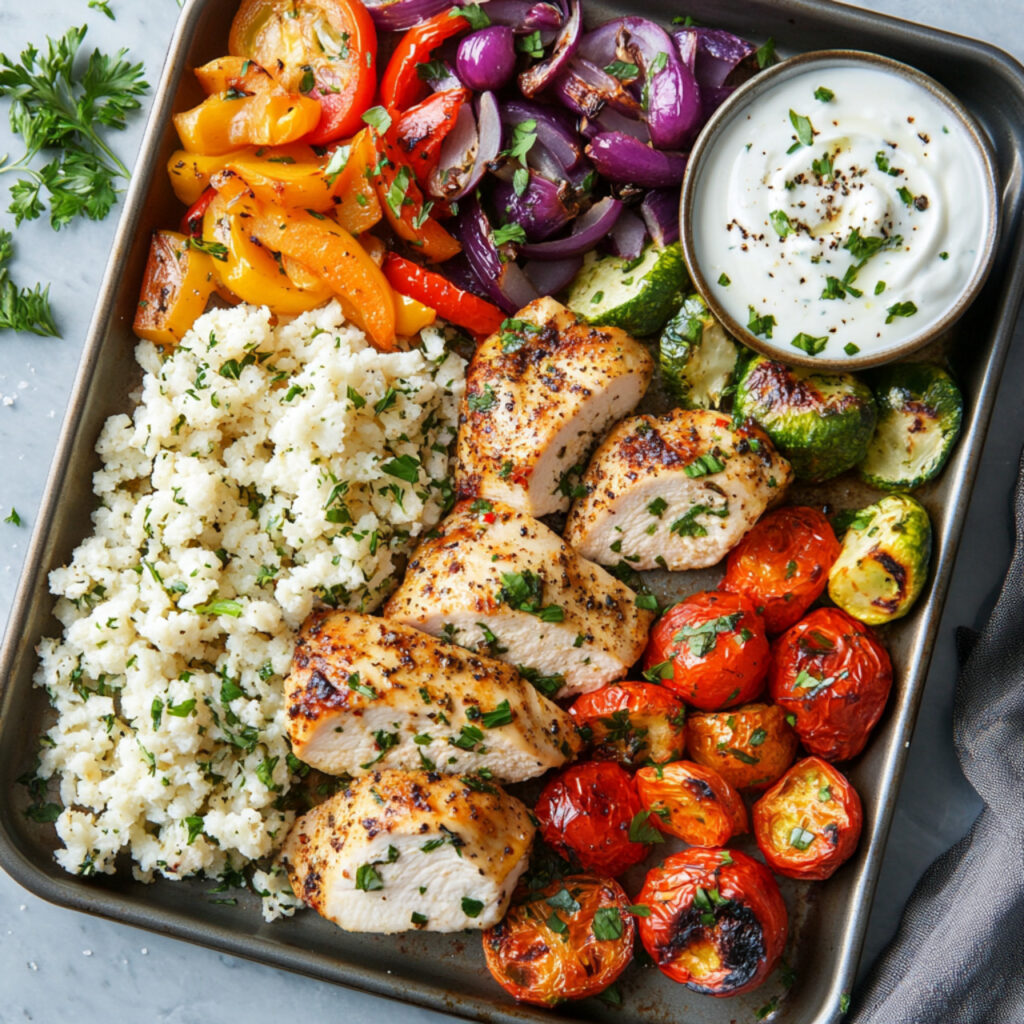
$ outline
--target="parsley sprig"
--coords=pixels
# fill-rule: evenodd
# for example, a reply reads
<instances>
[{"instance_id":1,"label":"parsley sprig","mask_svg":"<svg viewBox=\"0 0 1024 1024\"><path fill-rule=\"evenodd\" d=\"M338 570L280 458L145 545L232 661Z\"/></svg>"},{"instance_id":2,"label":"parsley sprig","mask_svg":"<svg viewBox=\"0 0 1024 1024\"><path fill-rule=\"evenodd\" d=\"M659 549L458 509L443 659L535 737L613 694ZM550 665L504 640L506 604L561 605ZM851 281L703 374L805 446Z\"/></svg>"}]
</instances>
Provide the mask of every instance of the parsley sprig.
<instances>
[{"instance_id":1,"label":"parsley sprig","mask_svg":"<svg viewBox=\"0 0 1024 1024\"><path fill-rule=\"evenodd\" d=\"M13 257L13 240L10 232L0 229L0 330L8 329L20 332L29 332L41 336L57 337L59 333L53 318L49 302L49 285L45 289L38 283L31 289L25 287L19 288L11 278L7 266Z\"/></svg>"}]
</instances>

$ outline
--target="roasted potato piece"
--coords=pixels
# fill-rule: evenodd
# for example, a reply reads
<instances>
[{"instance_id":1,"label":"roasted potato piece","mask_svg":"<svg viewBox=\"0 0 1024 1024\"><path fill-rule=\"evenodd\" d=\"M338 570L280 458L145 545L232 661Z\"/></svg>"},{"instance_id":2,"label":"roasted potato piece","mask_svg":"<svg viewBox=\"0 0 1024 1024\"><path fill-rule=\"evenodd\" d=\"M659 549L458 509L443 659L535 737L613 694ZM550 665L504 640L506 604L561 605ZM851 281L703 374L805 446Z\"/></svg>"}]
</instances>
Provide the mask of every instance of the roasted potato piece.
<instances>
[{"instance_id":1,"label":"roasted potato piece","mask_svg":"<svg viewBox=\"0 0 1024 1024\"><path fill-rule=\"evenodd\" d=\"M784 949L788 928L787 910L774 878L766 867L740 852L721 849L690 849L670 856L649 872L636 902L651 912L638 921L642 943L663 974L695 991L718 996L736 995L756 987L770 974Z\"/></svg>"},{"instance_id":2,"label":"roasted potato piece","mask_svg":"<svg viewBox=\"0 0 1024 1024\"><path fill-rule=\"evenodd\" d=\"M737 790L712 769L693 762L678 761L668 764L640 768L635 778L640 799L644 808L653 812L650 820L662 831L681 839L692 846L709 847L723 846L735 835L749 830L746 809Z\"/></svg>"},{"instance_id":3,"label":"roasted potato piece","mask_svg":"<svg viewBox=\"0 0 1024 1024\"><path fill-rule=\"evenodd\" d=\"M590 756L600 760L615 760L631 768L651 762L660 764L682 758L685 752L685 705L667 689L651 683L627 681L613 684L580 696L568 710L583 738L592 745Z\"/></svg>"},{"instance_id":4,"label":"roasted potato piece","mask_svg":"<svg viewBox=\"0 0 1024 1024\"><path fill-rule=\"evenodd\" d=\"M527 901L512 906L504 919L483 934L483 947L487 965L496 981L518 1001L550 1007L564 1000L580 999L599 994L616 980L632 959L636 927L625 891L612 879L583 875L569 875L530 895Z\"/></svg>"},{"instance_id":5,"label":"roasted potato piece","mask_svg":"<svg viewBox=\"0 0 1024 1024\"><path fill-rule=\"evenodd\" d=\"M861 801L855 789L839 771L820 758L808 757L797 763L754 804L753 817L755 837L768 865L777 873L800 879L822 880L831 876L854 852L860 835L863 817Z\"/></svg>"},{"instance_id":6,"label":"roasted potato piece","mask_svg":"<svg viewBox=\"0 0 1024 1024\"><path fill-rule=\"evenodd\" d=\"M831 761L842 761L854 757L862 751L887 702L893 675L889 655L867 627L839 609L823 608L811 613L775 642L769 674L769 691L773 700L795 719L794 728L808 752Z\"/></svg>"},{"instance_id":7,"label":"roasted potato piece","mask_svg":"<svg viewBox=\"0 0 1024 1024\"><path fill-rule=\"evenodd\" d=\"M781 708L764 703L754 703L728 711L691 715L687 723L687 751L693 760L714 770L736 789L756 789L768 787L779 778L793 762L798 746L798 738Z\"/></svg>"}]
</instances>

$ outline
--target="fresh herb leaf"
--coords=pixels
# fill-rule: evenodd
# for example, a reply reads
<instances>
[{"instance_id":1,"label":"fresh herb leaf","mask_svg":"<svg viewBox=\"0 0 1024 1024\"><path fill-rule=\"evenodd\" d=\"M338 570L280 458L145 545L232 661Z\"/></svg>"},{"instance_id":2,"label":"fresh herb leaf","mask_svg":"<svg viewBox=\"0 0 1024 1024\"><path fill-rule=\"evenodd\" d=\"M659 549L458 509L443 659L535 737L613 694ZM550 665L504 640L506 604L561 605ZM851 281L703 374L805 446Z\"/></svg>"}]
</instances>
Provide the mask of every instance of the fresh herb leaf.
<instances>
[{"instance_id":1,"label":"fresh herb leaf","mask_svg":"<svg viewBox=\"0 0 1024 1024\"><path fill-rule=\"evenodd\" d=\"M513 716L507 697L491 711L483 714L481 720L484 727L490 729L510 724L513 720Z\"/></svg>"},{"instance_id":2,"label":"fresh herb leaf","mask_svg":"<svg viewBox=\"0 0 1024 1024\"><path fill-rule=\"evenodd\" d=\"M19 514L16 509L12 507L9 514L4 518L4 522L12 524L16 526L21 526L23 522Z\"/></svg>"},{"instance_id":3,"label":"fresh herb leaf","mask_svg":"<svg viewBox=\"0 0 1024 1024\"><path fill-rule=\"evenodd\" d=\"M809 848L815 838L815 834L799 826L795 826L790 832L788 839L789 845L794 848L803 851Z\"/></svg>"},{"instance_id":4,"label":"fresh herb leaf","mask_svg":"<svg viewBox=\"0 0 1024 1024\"><path fill-rule=\"evenodd\" d=\"M725 467L725 463L712 453L707 453L698 457L684 467L684 473L691 478L697 478L721 472Z\"/></svg>"},{"instance_id":5,"label":"fresh herb leaf","mask_svg":"<svg viewBox=\"0 0 1024 1024\"><path fill-rule=\"evenodd\" d=\"M370 108L363 113L362 118L363 122L372 127L380 134L382 135L388 132L392 125L392 120L391 116L385 107L379 105Z\"/></svg>"},{"instance_id":6,"label":"fresh herb leaf","mask_svg":"<svg viewBox=\"0 0 1024 1024\"><path fill-rule=\"evenodd\" d=\"M650 820L651 812L645 809L638 812L631 820L628 831L628 837L631 842L650 844L665 842L661 833Z\"/></svg>"},{"instance_id":7,"label":"fresh herb leaf","mask_svg":"<svg viewBox=\"0 0 1024 1024\"><path fill-rule=\"evenodd\" d=\"M789 114L790 121L796 133L799 144L806 147L812 146L813 142L814 130L810 119L803 115L797 114L794 110L790 109Z\"/></svg>"},{"instance_id":8,"label":"fresh herb leaf","mask_svg":"<svg viewBox=\"0 0 1024 1024\"><path fill-rule=\"evenodd\" d=\"M364 864L359 866L356 873L355 886L356 890L369 892L383 889L384 885L382 878L374 864Z\"/></svg>"},{"instance_id":9,"label":"fresh herb leaf","mask_svg":"<svg viewBox=\"0 0 1024 1024\"><path fill-rule=\"evenodd\" d=\"M420 460L411 455L404 454L380 466L381 471L411 484L416 484L419 479Z\"/></svg>"},{"instance_id":10,"label":"fresh herb leaf","mask_svg":"<svg viewBox=\"0 0 1024 1024\"><path fill-rule=\"evenodd\" d=\"M780 238L784 238L788 235L794 233L796 229L793 226L787 214L781 210L775 210L770 212L769 219L772 226Z\"/></svg>"},{"instance_id":11,"label":"fresh herb leaf","mask_svg":"<svg viewBox=\"0 0 1024 1024\"><path fill-rule=\"evenodd\" d=\"M621 913L618 907L613 906L599 907L595 912L592 924L592 930L594 937L600 941L613 941L621 938L624 931Z\"/></svg>"},{"instance_id":12,"label":"fresh herb leaf","mask_svg":"<svg viewBox=\"0 0 1024 1024\"><path fill-rule=\"evenodd\" d=\"M497 399L495 393L490 384L485 384L483 391L479 392L471 393L467 395L467 405L470 411L475 412L488 412L494 405Z\"/></svg>"},{"instance_id":13,"label":"fresh herb leaf","mask_svg":"<svg viewBox=\"0 0 1024 1024\"><path fill-rule=\"evenodd\" d=\"M479 916L484 907L484 902L467 897L463 897L461 901L461 906L464 914L470 918L475 918Z\"/></svg>"},{"instance_id":14,"label":"fresh herb leaf","mask_svg":"<svg viewBox=\"0 0 1024 1024\"><path fill-rule=\"evenodd\" d=\"M891 323L896 317L909 317L917 313L918 309L913 301L902 301L894 304L886 309L887 315L885 322L887 324Z\"/></svg>"},{"instance_id":15,"label":"fresh herb leaf","mask_svg":"<svg viewBox=\"0 0 1024 1024\"><path fill-rule=\"evenodd\" d=\"M753 334L771 339L773 328L777 323L776 318L772 315L762 316L757 313L753 306L748 306L749 314L747 327Z\"/></svg>"},{"instance_id":16,"label":"fresh herb leaf","mask_svg":"<svg viewBox=\"0 0 1024 1024\"><path fill-rule=\"evenodd\" d=\"M822 102L831 102L834 98L834 91L823 86L819 86L814 93L814 98Z\"/></svg>"},{"instance_id":17,"label":"fresh herb leaf","mask_svg":"<svg viewBox=\"0 0 1024 1024\"><path fill-rule=\"evenodd\" d=\"M470 28L475 31L487 27L491 24L491 20L482 7L477 4L468 4L460 8L458 7L452 9L450 16L460 16L466 19L469 23Z\"/></svg>"},{"instance_id":18,"label":"fresh herb leaf","mask_svg":"<svg viewBox=\"0 0 1024 1024\"><path fill-rule=\"evenodd\" d=\"M637 64L616 60L605 66L604 70L609 74L623 82L631 82L639 77L639 68Z\"/></svg>"},{"instance_id":19,"label":"fresh herb leaf","mask_svg":"<svg viewBox=\"0 0 1024 1024\"><path fill-rule=\"evenodd\" d=\"M17 332L32 333L39 336L60 337L49 304L49 285L44 289L37 283L33 289L23 288L19 289L9 276L7 265L13 258L13 245L11 233L0 229L0 330L9 329ZM3 160L0 158L0 172L3 168Z\"/></svg>"},{"instance_id":20,"label":"fresh herb leaf","mask_svg":"<svg viewBox=\"0 0 1024 1024\"><path fill-rule=\"evenodd\" d=\"M801 332L794 337L791 341L791 345L805 352L809 355L817 355L826 348L829 340L827 336L823 336L817 337Z\"/></svg>"},{"instance_id":21,"label":"fresh herb leaf","mask_svg":"<svg viewBox=\"0 0 1024 1024\"><path fill-rule=\"evenodd\" d=\"M777 63L777 58L775 50L775 42L773 38L769 37L755 52L755 59L759 69L763 69Z\"/></svg>"},{"instance_id":22,"label":"fresh herb leaf","mask_svg":"<svg viewBox=\"0 0 1024 1024\"><path fill-rule=\"evenodd\" d=\"M241 616L243 611L243 607L241 603L237 601L229 599L224 599L197 606L193 609L197 614L222 615L226 615L237 618Z\"/></svg>"}]
</instances>

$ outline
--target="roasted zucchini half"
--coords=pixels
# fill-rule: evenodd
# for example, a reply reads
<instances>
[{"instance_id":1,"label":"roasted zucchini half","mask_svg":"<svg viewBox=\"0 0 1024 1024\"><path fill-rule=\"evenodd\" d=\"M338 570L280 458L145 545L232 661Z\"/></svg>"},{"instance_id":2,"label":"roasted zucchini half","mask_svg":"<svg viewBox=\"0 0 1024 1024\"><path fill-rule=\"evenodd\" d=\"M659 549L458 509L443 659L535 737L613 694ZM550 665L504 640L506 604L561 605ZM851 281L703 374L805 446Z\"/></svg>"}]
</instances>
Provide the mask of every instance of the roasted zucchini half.
<instances>
[{"instance_id":1,"label":"roasted zucchini half","mask_svg":"<svg viewBox=\"0 0 1024 1024\"><path fill-rule=\"evenodd\" d=\"M829 479L855 466L863 459L877 421L877 408L871 390L859 379L848 373L830 374L803 367L791 366L758 355L744 367L737 384L734 401L734 416L754 420L764 429L780 452L790 461L798 479L814 482Z\"/></svg>"},{"instance_id":2,"label":"roasted zucchini half","mask_svg":"<svg viewBox=\"0 0 1024 1024\"><path fill-rule=\"evenodd\" d=\"M709 310L701 297L695 293L686 297L680 309L666 324L660 336L660 364L663 378L672 394L684 408L719 409L735 378L740 348Z\"/></svg>"},{"instance_id":3,"label":"roasted zucchini half","mask_svg":"<svg viewBox=\"0 0 1024 1024\"><path fill-rule=\"evenodd\" d=\"M680 245L675 243L664 248L650 244L633 260L608 255L600 256L590 252L585 258L583 267L570 287L566 303L577 315L591 324L619 327L637 338L656 334L680 305L687 281Z\"/></svg>"},{"instance_id":4,"label":"roasted zucchini half","mask_svg":"<svg viewBox=\"0 0 1024 1024\"><path fill-rule=\"evenodd\" d=\"M932 539L930 519L925 508L910 495L893 493L857 512L845 533L840 553L829 574L828 594L834 603L856 619L869 625L880 625L906 615L924 587L930 562Z\"/></svg>"},{"instance_id":5,"label":"roasted zucchini half","mask_svg":"<svg viewBox=\"0 0 1024 1024\"><path fill-rule=\"evenodd\" d=\"M878 423L864 459L858 467L861 477L868 483L883 490L913 490L937 476L945 464L960 433L963 409L962 395L948 373L940 367L925 363L902 363L884 367L875 372L870 380L879 410Z\"/></svg>"}]
</instances>

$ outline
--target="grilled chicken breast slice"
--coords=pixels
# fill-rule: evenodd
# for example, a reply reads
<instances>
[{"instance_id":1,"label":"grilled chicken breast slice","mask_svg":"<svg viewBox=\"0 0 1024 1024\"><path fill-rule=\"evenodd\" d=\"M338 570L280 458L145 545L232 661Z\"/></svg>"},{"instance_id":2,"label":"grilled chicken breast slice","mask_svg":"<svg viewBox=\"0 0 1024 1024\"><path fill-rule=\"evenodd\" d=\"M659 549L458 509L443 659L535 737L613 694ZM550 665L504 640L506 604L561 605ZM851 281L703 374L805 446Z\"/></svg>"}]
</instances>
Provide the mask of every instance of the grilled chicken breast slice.
<instances>
[{"instance_id":1,"label":"grilled chicken breast slice","mask_svg":"<svg viewBox=\"0 0 1024 1024\"><path fill-rule=\"evenodd\" d=\"M503 501L536 517L569 508L570 471L585 459L588 450L609 425L633 410L650 384L653 362L645 347L617 328L588 326L553 298L540 298L529 304L479 346L468 369L466 389L461 406L457 445L456 487L460 497L480 497Z\"/></svg>"},{"instance_id":2,"label":"grilled chicken breast slice","mask_svg":"<svg viewBox=\"0 0 1024 1024\"><path fill-rule=\"evenodd\" d=\"M384 770L368 774L295 821L281 853L294 892L316 911L348 931L390 933L413 929L446 932L490 927L503 917L515 884L526 866L535 829L526 806L494 785L482 782L472 787L458 777L435 773Z\"/></svg>"},{"instance_id":3,"label":"grilled chicken breast slice","mask_svg":"<svg viewBox=\"0 0 1024 1024\"><path fill-rule=\"evenodd\" d=\"M458 648L400 623L347 611L318 611L305 622L297 639L291 672L284 685L289 738L295 755L323 773L359 775L376 767L405 769L426 768L456 774L482 770L500 781L515 782L534 777L574 756L582 746L570 716L535 690L508 664Z\"/></svg>"},{"instance_id":4,"label":"grilled chicken breast slice","mask_svg":"<svg viewBox=\"0 0 1024 1024\"><path fill-rule=\"evenodd\" d=\"M431 538L421 543L410 562L404 580L385 605L385 615L468 648L486 652L518 667L547 695L561 697L589 691L624 676L643 651L654 614L636 606L636 594L599 566L587 561L545 525L504 503L481 500L460 502Z\"/></svg>"},{"instance_id":5,"label":"grilled chicken breast slice","mask_svg":"<svg viewBox=\"0 0 1024 1024\"><path fill-rule=\"evenodd\" d=\"M752 424L734 427L727 416L711 410L676 410L663 416L633 416L615 427L597 450L582 480L586 494L573 503L566 526L564 538L585 557L602 564L618 563L623 557L636 569L664 568L675 571L713 566L742 538L770 504L780 499L792 478L791 468L760 429Z\"/></svg>"}]
</instances>

